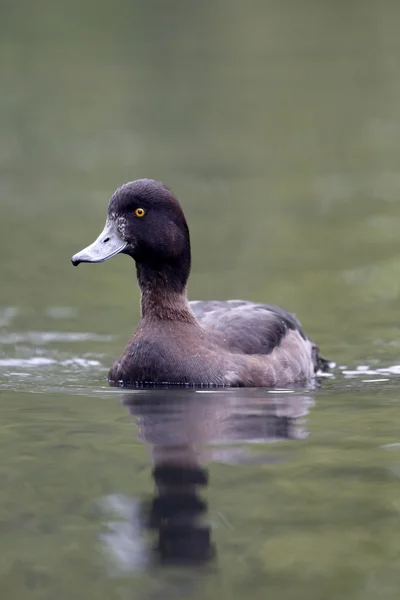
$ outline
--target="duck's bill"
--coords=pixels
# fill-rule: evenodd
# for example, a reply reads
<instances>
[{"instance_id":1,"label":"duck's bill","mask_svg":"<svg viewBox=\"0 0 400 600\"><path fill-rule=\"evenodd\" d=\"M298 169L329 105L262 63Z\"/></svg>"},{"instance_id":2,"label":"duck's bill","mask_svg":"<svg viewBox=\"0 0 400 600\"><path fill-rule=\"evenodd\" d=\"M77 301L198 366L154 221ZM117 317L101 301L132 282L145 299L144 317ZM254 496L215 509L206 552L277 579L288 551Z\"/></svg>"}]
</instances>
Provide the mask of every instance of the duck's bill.
<instances>
[{"instance_id":1,"label":"duck's bill","mask_svg":"<svg viewBox=\"0 0 400 600\"><path fill-rule=\"evenodd\" d=\"M103 262L122 252L126 248L127 244L119 235L115 222L111 220L107 220L105 227L97 239L90 245L73 256L71 260L73 265L76 266L83 262L87 262L94 263Z\"/></svg>"}]
</instances>

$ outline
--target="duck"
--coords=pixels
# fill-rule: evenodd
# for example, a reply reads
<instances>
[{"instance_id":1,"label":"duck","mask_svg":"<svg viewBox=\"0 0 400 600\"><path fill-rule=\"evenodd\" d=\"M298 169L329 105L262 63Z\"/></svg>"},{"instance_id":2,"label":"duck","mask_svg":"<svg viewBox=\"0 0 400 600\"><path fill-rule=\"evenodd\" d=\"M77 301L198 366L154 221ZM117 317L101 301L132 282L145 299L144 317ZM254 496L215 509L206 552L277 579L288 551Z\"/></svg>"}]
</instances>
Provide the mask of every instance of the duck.
<instances>
[{"instance_id":1,"label":"duck","mask_svg":"<svg viewBox=\"0 0 400 600\"><path fill-rule=\"evenodd\" d=\"M321 356L318 346L308 338L295 315L280 307L244 300L188 301L187 287L191 266L190 233L184 213L179 202L169 187L161 182L150 179L139 179L124 184L116 189L109 202L105 226L95 241L72 257L72 264L103 262L119 254L129 255L135 261L137 280L140 290L141 317L133 334L120 358L113 363L108 375L109 385L132 386L243 387L264 387L271 388L310 382L320 373L329 369L329 361Z\"/></svg>"}]
</instances>

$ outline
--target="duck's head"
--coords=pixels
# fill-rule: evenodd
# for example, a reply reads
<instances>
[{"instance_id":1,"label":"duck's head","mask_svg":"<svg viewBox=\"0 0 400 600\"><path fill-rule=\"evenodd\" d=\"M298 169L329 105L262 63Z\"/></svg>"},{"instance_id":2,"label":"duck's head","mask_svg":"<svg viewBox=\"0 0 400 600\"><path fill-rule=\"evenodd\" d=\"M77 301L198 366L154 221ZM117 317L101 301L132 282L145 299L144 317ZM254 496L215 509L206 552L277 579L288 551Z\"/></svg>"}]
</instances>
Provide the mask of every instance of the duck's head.
<instances>
[{"instance_id":1,"label":"duck's head","mask_svg":"<svg viewBox=\"0 0 400 600\"><path fill-rule=\"evenodd\" d=\"M134 258L138 267L145 267L156 273L162 273L166 270L181 274L180 279L187 279L190 267L190 242L187 224L179 203L169 188L161 182L147 179L140 179L123 185L116 190L110 199L105 227L95 241L72 257L72 264L76 266L83 262L103 262L120 253L127 254Z\"/></svg>"}]
</instances>

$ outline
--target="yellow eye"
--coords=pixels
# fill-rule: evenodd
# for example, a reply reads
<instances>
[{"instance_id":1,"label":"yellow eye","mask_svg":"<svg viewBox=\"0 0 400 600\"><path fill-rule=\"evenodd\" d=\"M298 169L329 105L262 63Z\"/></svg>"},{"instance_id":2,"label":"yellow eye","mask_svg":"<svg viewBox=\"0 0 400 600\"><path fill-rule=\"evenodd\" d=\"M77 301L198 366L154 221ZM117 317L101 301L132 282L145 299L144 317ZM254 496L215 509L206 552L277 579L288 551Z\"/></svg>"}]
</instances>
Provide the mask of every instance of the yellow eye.
<instances>
[{"instance_id":1,"label":"yellow eye","mask_svg":"<svg viewBox=\"0 0 400 600\"><path fill-rule=\"evenodd\" d=\"M142 208L137 208L135 211L135 215L138 217L143 217L145 213L145 210Z\"/></svg>"}]
</instances>

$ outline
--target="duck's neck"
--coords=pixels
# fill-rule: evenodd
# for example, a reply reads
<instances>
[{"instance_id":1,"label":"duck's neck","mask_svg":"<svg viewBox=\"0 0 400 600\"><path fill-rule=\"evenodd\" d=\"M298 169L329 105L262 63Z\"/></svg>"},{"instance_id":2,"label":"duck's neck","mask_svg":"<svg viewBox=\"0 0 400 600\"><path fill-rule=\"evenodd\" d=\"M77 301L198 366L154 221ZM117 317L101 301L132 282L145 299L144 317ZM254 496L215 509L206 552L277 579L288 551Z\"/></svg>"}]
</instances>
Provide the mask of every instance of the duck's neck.
<instances>
[{"instance_id":1,"label":"duck's neck","mask_svg":"<svg viewBox=\"0 0 400 600\"><path fill-rule=\"evenodd\" d=\"M174 264L154 265L136 262L137 273L137 277L141 293L141 314L143 319L150 320L176 321L195 324L197 323L194 315L189 306L186 289L186 285L190 269L190 264Z\"/></svg>"}]
</instances>

